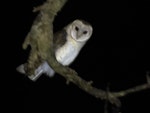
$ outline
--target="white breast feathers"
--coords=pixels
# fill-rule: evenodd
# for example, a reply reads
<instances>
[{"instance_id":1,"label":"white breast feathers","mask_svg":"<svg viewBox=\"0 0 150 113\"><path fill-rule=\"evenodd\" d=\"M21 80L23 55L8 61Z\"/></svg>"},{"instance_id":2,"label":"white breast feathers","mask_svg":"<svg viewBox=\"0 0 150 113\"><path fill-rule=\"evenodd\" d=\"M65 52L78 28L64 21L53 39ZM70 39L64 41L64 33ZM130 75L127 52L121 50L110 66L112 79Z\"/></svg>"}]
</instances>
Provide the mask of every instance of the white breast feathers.
<instances>
[{"instance_id":1,"label":"white breast feathers","mask_svg":"<svg viewBox=\"0 0 150 113\"><path fill-rule=\"evenodd\" d=\"M67 42L60 48L56 50L55 54L57 61L63 65L66 65L64 66L71 64L75 59L79 53L84 44L82 42L82 44L79 42L77 42L73 39L69 37L67 38Z\"/></svg>"}]
</instances>

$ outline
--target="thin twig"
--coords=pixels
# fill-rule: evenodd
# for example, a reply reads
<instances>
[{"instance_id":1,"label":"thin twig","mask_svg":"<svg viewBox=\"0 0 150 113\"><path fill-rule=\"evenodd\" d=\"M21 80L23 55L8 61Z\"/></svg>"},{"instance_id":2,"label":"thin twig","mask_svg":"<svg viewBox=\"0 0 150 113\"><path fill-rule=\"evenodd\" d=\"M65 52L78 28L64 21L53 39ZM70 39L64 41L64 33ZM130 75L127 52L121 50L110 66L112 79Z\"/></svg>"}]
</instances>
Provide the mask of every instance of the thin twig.
<instances>
[{"instance_id":1,"label":"thin twig","mask_svg":"<svg viewBox=\"0 0 150 113\"><path fill-rule=\"evenodd\" d=\"M132 88L129 88L129 89L117 92L115 92L112 94L116 97L122 97L132 93L138 92L143 90L150 89L150 85L149 80L150 77L149 76L145 76L147 77L147 81L148 83L136 86Z\"/></svg>"}]
</instances>

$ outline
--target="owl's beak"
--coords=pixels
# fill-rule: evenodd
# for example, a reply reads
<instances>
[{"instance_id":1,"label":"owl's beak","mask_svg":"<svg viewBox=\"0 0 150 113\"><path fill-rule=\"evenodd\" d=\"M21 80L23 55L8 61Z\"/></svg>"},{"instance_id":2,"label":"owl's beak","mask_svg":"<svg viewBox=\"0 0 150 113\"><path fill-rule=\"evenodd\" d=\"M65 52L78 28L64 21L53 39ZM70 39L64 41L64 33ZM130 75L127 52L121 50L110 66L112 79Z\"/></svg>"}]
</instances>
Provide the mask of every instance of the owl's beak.
<instances>
[{"instance_id":1,"label":"owl's beak","mask_svg":"<svg viewBox=\"0 0 150 113\"><path fill-rule=\"evenodd\" d=\"M77 37L76 38L78 39L82 37L83 33L80 31L78 32L77 33Z\"/></svg>"}]
</instances>

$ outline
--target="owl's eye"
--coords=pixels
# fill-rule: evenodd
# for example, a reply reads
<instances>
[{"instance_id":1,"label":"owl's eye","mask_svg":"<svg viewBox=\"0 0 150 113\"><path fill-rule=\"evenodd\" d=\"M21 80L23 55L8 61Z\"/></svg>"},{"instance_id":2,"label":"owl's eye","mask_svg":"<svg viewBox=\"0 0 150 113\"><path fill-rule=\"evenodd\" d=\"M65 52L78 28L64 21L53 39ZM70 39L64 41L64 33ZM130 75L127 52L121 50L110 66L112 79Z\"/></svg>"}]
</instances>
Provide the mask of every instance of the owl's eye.
<instances>
[{"instance_id":1,"label":"owl's eye","mask_svg":"<svg viewBox=\"0 0 150 113\"><path fill-rule=\"evenodd\" d=\"M83 34L87 34L87 31L83 31Z\"/></svg>"},{"instance_id":2,"label":"owl's eye","mask_svg":"<svg viewBox=\"0 0 150 113\"><path fill-rule=\"evenodd\" d=\"M75 29L77 31L80 29L76 26Z\"/></svg>"}]
</instances>

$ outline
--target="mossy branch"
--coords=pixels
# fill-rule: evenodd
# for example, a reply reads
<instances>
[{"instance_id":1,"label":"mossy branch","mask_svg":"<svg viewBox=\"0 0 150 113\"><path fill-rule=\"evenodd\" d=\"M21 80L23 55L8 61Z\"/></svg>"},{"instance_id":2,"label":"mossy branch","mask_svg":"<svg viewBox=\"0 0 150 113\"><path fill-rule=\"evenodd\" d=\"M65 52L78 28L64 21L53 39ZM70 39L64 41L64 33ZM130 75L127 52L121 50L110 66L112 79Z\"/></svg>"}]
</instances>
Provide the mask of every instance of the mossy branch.
<instances>
[{"instance_id":1,"label":"mossy branch","mask_svg":"<svg viewBox=\"0 0 150 113\"><path fill-rule=\"evenodd\" d=\"M115 93L113 92L109 92L99 89L96 88L92 86L91 82L86 81L80 77L78 75L74 70L68 67L66 67L57 62L57 61L54 54L53 47L53 22L56 15L61 9L65 4L68 1L66 0L47 0L44 4L36 8L34 8L34 11L39 11L39 13L34 22L29 33L28 34L23 44L23 48L26 49L30 44L31 48L31 49L27 64L26 65L26 70L29 75L33 74L35 70L42 62L46 60L50 66L54 69L56 73L58 73L64 77L67 81L67 83L71 82L75 84L80 88L90 94L97 98L104 99L108 99L109 102L119 107L121 104L119 99L117 98L120 97L121 97L123 93L122 92ZM124 95L128 93L125 93L126 92L131 92L131 91L126 90L124 93ZM142 90L142 88L139 89Z\"/></svg>"}]
</instances>

